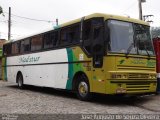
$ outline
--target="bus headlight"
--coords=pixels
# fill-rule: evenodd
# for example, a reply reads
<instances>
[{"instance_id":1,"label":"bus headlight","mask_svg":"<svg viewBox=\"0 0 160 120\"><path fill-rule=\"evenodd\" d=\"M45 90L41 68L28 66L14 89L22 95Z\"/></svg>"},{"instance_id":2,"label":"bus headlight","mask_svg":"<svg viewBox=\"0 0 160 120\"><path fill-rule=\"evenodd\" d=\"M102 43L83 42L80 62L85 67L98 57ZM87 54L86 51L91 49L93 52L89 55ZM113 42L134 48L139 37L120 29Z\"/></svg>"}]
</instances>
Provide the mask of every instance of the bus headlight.
<instances>
[{"instance_id":1,"label":"bus headlight","mask_svg":"<svg viewBox=\"0 0 160 120\"><path fill-rule=\"evenodd\" d=\"M154 74L151 74L150 77L152 79L156 79L158 77Z\"/></svg>"},{"instance_id":2,"label":"bus headlight","mask_svg":"<svg viewBox=\"0 0 160 120\"><path fill-rule=\"evenodd\" d=\"M156 79L156 75L154 74L150 74L149 77L149 79Z\"/></svg>"}]
</instances>

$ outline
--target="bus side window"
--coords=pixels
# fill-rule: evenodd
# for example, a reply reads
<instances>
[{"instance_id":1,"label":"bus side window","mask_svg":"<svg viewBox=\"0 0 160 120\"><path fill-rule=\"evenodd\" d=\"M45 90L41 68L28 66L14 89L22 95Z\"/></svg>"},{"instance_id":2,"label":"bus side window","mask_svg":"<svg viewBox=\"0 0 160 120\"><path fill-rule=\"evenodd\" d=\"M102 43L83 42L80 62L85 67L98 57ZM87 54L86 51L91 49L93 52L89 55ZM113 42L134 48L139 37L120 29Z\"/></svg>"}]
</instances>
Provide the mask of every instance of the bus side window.
<instances>
[{"instance_id":1,"label":"bus side window","mask_svg":"<svg viewBox=\"0 0 160 120\"><path fill-rule=\"evenodd\" d=\"M68 38L67 34L68 28L62 28L60 34L61 38L60 36L60 45L68 45L69 43L69 42L67 38Z\"/></svg>"},{"instance_id":2,"label":"bus side window","mask_svg":"<svg viewBox=\"0 0 160 120\"><path fill-rule=\"evenodd\" d=\"M51 33L45 33L44 36L43 41L44 39L44 47L45 49L50 48L54 47L53 46L53 40L51 38Z\"/></svg>"},{"instance_id":3,"label":"bus side window","mask_svg":"<svg viewBox=\"0 0 160 120\"><path fill-rule=\"evenodd\" d=\"M61 45L70 45L75 44L80 42L80 25L79 24L75 24L73 25L72 25L66 28L62 28L61 33L61 40L60 41Z\"/></svg>"},{"instance_id":4,"label":"bus side window","mask_svg":"<svg viewBox=\"0 0 160 120\"><path fill-rule=\"evenodd\" d=\"M78 24L79 25L75 25L71 26L68 30L68 34L67 32L68 36L68 41L73 44L78 43L79 43L80 39L80 25Z\"/></svg>"},{"instance_id":5,"label":"bus side window","mask_svg":"<svg viewBox=\"0 0 160 120\"><path fill-rule=\"evenodd\" d=\"M91 42L91 20L87 21L84 21L83 32L83 33L84 47L86 51L87 51L90 56L91 52L91 45L92 47Z\"/></svg>"},{"instance_id":6,"label":"bus side window","mask_svg":"<svg viewBox=\"0 0 160 120\"><path fill-rule=\"evenodd\" d=\"M30 51L30 38L28 38L22 41L21 42L21 47L20 51L21 53L25 53Z\"/></svg>"},{"instance_id":7,"label":"bus side window","mask_svg":"<svg viewBox=\"0 0 160 120\"><path fill-rule=\"evenodd\" d=\"M43 49L42 48L42 35L39 35L32 37L31 42L31 51L35 51Z\"/></svg>"},{"instance_id":8,"label":"bus side window","mask_svg":"<svg viewBox=\"0 0 160 120\"><path fill-rule=\"evenodd\" d=\"M58 31L55 31L52 35L52 37L51 37L53 40L53 46L57 46L58 42Z\"/></svg>"},{"instance_id":9,"label":"bus side window","mask_svg":"<svg viewBox=\"0 0 160 120\"><path fill-rule=\"evenodd\" d=\"M5 46L4 44L3 50L4 52L2 53L6 56L11 55L11 51L12 49L11 48L12 44L6 44Z\"/></svg>"},{"instance_id":10,"label":"bus side window","mask_svg":"<svg viewBox=\"0 0 160 120\"><path fill-rule=\"evenodd\" d=\"M58 37L58 31L51 31L53 32L45 33L44 36L44 47L45 49L50 48L52 48L57 45Z\"/></svg>"},{"instance_id":11,"label":"bus side window","mask_svg":"<svg viewBox=\"0 0 160 120\"><path fill-rule=\"evenodd\" d=\"M19 54L20 50L20 42L14 42L16 43L12 43L12 54Z\"/></svg>"}]
</instances>

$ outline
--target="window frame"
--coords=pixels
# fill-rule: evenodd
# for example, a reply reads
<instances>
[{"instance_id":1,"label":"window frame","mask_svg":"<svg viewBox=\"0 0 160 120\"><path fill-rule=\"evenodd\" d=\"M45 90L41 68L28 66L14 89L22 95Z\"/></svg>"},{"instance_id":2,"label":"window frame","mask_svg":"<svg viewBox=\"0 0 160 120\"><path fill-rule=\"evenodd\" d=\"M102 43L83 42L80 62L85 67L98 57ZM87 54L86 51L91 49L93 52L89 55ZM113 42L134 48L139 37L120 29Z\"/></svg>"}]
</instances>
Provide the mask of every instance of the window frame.
<instances>
[{"instance_id":1,"label":"window frame","mask_svg":"<svg viewBox=\"0 0 160 120\"><path fill-rule=\"evenodd\" d=\"M53 30L51 31L50 31L43 33L43 48L44 50L51 49L58 47L59 39L59 30ZM57 33L57 41L56 39L52 39L52 46L48 47L45 47L46 44L45 43L46 39L45 38L47 34L50 34L51 36L51 33L55 35L54 37L55 37ZM54 40L56 40L56 44L54 44ZM51 37L52 36L48 37L51 38Z\"/></svg>"},{"instance_id":2,"label":"window frame","mask_svg":"<svg viewBox=\"0 0 160 120\"><path fill-rule=\"evenodd\" d=\"M37 34L39 35L32 36L30 39L30 51L32 52L37 51L41 51L42 50L44 45L43 44L43 34ZM36 42L41 40L41 44L40 48L35 48L38 46L34 46L32 42L35 41L33 42L37 41ZM36 39L35 40L35 38L36 38ZM32 47L33 47L33 48L32 49Z\"/></svg>"},{"instance_id":3,"label":"window frame","mask_svg":"<svg viewBox=\"0 0 160 120\"><path fill-rule=\"evenodd\" d=\"M3 45L3 56L11 56L12 54L12 43L7 43ZM9 52L8 54L8 50L10 50ZM10 49L8 49L9 46ZM7 50L7 54L6 52Z\"/></svg>"},{"instance_id":4,"label":"window frame","mask_svg":"<svg viewBox=\"0 0 160 120\"><path fill-rule=\"evenodd\" d=\"M93 35L93 24L94 26L93 21L94 20L101 18L103 19L103 33L105 29L105 25L104 27L105 23L105 18L103 17L94 17L86 20L84 20L83 27L83 36L82 37L83 41L82 46L84 47L82 47L84 52L85 52L88 57L92 57L92 48L93 46L92 45L93 41L92 41L94 33ZM85 25L84 27L85 23L86 22L91 22L91 27L90 25L91 28L89 29L91 29L89 34L90 34L88 39L84 39L84 31ZM90 54L88 51L85 47L85 41L86 43L91 45L91 49ZM105 39L102 40L105 42Z\"/></svg>"},{"instance_id":5,"label":"window frame","mask_svg":"<svg viewBox=\"0 0 160 120\"><path fill-rule=\"evenodd\" d=\"M133 42L135 45L135 38L134 40L135 36L134 27L134 22L127 21L123 20L115 19L108 19L104 21L107 22L105 25L106 25L108 26L104 26L106 27L105 28L107 27L109 30L109 39L107 43L110 43L111 44L111 36L110 29L108 25L108 22L108 21L113 20L117 21L122 22L130 23L132 25L133 29ZM119 54L124 54L126 53L112 51L111 50L107 50L108 53ZM108 44L107 44L107 47L108 45L110 49L111 47L112 46ZM129 54L136 55L136 53L134 54L135 53L131 53ZM128 47L129 47L129 46L128 45Z\"/></svg>"},{"instance_id":6,"label":"window frame","mask_svg":"<svg viewBox=\"0 0 160 120\"><path fill-rule=\"evenodd\" d=\"M78 22L67 26L65 26L61 28L60 27L59 40L59 46L62 47L66 47L64 46L68 47L67 46L79 45L80 43L80 22ZM62 42L62 38L61 40L62 36L61 33L62 35L62 30L65 29L74 29L72 28L77 26L78 27L77 31L78 30L77 34L78 33L77 37L78 35L78 42L72 42L74 41L70 42L66 42L64 45ZM65 33L70 33L66 30L67 32ZM67 45L67 43L68 43L68 44Z\"/></svg>"},{"instance_id":7,"label":"window frame","mask_svg":"<svg viewBox=\"0 0 160 120\"><path fill-rule=\"evenodd\" d=\"M20 54L26 54L31 52L31 37L30 37L20 40ZM24 42L28 40L29 42L29 49L30 50L26 51L24 45L22 48L22 42ZM22 50L23 47L23 52Z\"/></svg>"},{"instance_id":8,"label":"window frame","mask_svg":"<svg viewBox=\"0 0 160 120\"><path fill-rule=\"evenodd\" d=\"M88 54L84 47L83 43L80 42L80 31L81 27L80 29L81 22L80 21L75 23L62 27L52 30L48 31L38 34L28 37L18 40L20 43L20 50L19 54L13 55L15 54L10 54L10 56L22 55L27 54L33 53L46 51L60 49L72 47L78 46L81 47L83 52L85 52L85 54L89 57L90 57L92 56ZM73 42L67 45L63 45L59 43L61 43L60 39L61 31L63 28L69 28L73 26L74 28L74 26L78 26L78 42ZM51 32L56 32L58 33L58 37L57 41L56 46L51 47L49 48L45 48L44 45L44 36L46 33L50 33ZM42 48L41 50L31 51L31 39L36 36L38 35L42 35L43 36L42 43ZM22 51L22 43L27 39L29 39L29 51ZM89 19L84 20L84 21L88 21L96 18L98 17L94 17ZM15 40L14 42L16 42Z\"/></svg>"},{"instance_id":9,"label":"window frame","mask_svg":"<svg viewBox=\"0 0 160 120\"><path fill-rule=\"evenodd\" d=\"M16 41L10 44L12 44L11 47L12 45L11 50L11 54L14 55L20 54L21 45L21 41ZM19 50L17 51L19 52L13 53L13 48L12 48L14 44L19 44L19 45L15 47Z\"/></svg>"},{"instance_id":10,"label":"window frame","mask_svg":"<svg viewBox=\"0 0 160 120\"><path fill-rule=\"evenodd\" d=\"M108 31L109 31L109 39L108 38L107 45L108 47L107 47L107 53L109 53L109 54L125 54L125 53L120 53L120 52L112 52L111 50L108 50L109 47L111 46L109 44L111 40L111 38L110 38L110 29L107 24L108 24L108 22L109 20L116 20L116 21L121 21L121 22L128 22L128 23L131 23L133 25L133 29L135 31L134 24L140 24L140 23L137 23L137 22L130 22L131 21L119 20L119 19L107 19L107 20L104 20L105 23L105 29L106 29L106 27L107 27L107 29L109 29ZM138 53L137 54L132 54L131 52L130 55L141 55L141 56L146 56L146 55L138 54ZM135 42L135 32L134 32L133 39L134 39L133 41L134 41L134 43L137 43ZM145 25L145 24L141 24L142 25L150 27L151 26ZM155 55L153 55L154 57ZM107 25L107 26L106 25ZM107 55L107 54L106 54Z\"/></svg>"}]
</instances>

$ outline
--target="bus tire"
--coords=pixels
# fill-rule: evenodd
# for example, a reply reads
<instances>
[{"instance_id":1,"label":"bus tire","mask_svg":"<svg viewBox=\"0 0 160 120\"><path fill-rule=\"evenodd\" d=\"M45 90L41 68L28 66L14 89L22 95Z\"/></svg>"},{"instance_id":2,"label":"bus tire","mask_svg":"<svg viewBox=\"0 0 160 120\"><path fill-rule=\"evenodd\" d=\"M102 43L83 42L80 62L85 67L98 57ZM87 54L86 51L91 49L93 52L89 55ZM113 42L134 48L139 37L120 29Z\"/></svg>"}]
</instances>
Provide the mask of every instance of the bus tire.
<instances>
[{"instance_id":1,"label":"bus tire","mask_svg":"<svg viewBox=\"0 0 160 120\"><path fill-rule=\"evenodd\" d=\"M23 77L21 73L20 72L17 76L17 82L18 88L23 89L24 86L23 81Z\"/></svg>"},{"instance_id":2,"label":"bus tire","mask_svg":"<svg viewBox=\"0 0 160 120\"><path fill-rule=\"evenodd\" d=\"M78 78L77 89L77 96L80 100L85 101L89 101L91 98L90 88L87 78L83 73L82 76L81 74Z\"/></svg>"}]
</instances>

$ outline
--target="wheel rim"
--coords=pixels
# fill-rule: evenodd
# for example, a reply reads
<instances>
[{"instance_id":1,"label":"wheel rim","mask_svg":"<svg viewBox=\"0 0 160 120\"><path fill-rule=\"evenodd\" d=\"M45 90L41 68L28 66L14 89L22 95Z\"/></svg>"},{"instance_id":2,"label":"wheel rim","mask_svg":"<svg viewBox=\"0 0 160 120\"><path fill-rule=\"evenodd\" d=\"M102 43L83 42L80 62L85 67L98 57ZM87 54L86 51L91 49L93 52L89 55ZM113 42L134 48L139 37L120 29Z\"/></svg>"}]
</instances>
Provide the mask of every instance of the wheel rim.
<instances>
[{"instance_id":1,"label":"wheel rim","mask_svg":"<svg viewBox=\"0 0 160 120\"><path fill-rule=\"evenodd\" d=\"M86 82L80 82L78 87L78 91L80 95L80 96L85 97L88 93L88 86Z\"/></svg>"}]
</instances>

